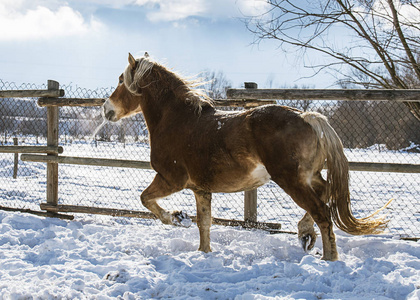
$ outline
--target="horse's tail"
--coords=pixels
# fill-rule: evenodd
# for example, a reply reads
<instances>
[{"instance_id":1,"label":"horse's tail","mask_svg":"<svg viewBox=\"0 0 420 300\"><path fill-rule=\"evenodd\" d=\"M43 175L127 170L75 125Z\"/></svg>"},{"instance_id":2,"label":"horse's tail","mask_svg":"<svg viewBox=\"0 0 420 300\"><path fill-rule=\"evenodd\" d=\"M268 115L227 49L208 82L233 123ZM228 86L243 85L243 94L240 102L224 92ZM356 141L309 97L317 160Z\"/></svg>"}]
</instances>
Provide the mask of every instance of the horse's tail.
<instances>
[{"instance_id":1,"label":"horse's tail","mask_svg":"<svg viewBox=\"0 0 420 300\"><path fill-rule=\"evenodd\" d=\"M304 120L311 125L318 137L319 145L324 157L326 157L327 171L327 198L329 201L329 206L332 217L335 224L338 228L350 234L356 235L369 234L375 234L383 232L388 222L384 217L374 218L377 213L385 208L391 201L389 201L386 205L369 216L361 219L358 219L353 216L351 208L349 186L349 166L348 161L344 153L342 142L335 131L328 122L326 117L318 113L312 112L306 112L301 115Z\"/></svg>"}]
</instances>

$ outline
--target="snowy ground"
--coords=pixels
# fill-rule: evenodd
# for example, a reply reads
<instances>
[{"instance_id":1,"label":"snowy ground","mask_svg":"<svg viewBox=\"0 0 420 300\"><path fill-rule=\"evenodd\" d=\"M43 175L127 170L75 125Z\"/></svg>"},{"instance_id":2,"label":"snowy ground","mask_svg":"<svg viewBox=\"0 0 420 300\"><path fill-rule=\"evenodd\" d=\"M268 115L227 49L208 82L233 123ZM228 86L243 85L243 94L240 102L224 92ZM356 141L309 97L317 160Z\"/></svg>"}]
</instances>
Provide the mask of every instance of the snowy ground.
<instances>
[{"instance_id":1,"label":"snowy ground","mask_svg":"<svg viewBox=\"0 0 420 300\"><path fill-rule=\"evenodd\" d=\"M139 299L162 298L189 299L390 299L420 299L420 243L392 238L407 233L412 236L418 236L420 225L420 204L417 197L420 193L420 174L351 172L351 192L354 213L358 216L365 216L381 206L391 198L397 199L385 210L391 220L388 235L377 237L351 237L337 230L337 243L341 261L328 263L319 259L322 251L320 238L311 254L302 251L295 235L282 234L272 235L266 232L213 226L211 235L213 252L206 255L197 251L199 238L196 224L187 229L164 226L154 221L79 215L72 221L44 218L26 214L0 211L0 299ZM59 166L59 203L66 204L144 210L139 200L139 194L151 181L154 175L153 171L63 165ZM19 161L18 179L12 179L13 167L13 154L0 155L0 205L12 207L39 209L39 203L45 202L45 164ZM296 223L303 213L274 183L258 189L259 221L281 222L284 230L296 231ZM147 144L136 143L124 145L109 143L74 143L64 145L64 155L148 160ZM413 163L420 161L420 153L395 153L379 147L366 150L346 150L350 161L367 161ZM243 195L216 194L213 203L214 217L243 219ZM161 202L168 209L180 209L195 215L194 199L190 192L184 191Z\"/></svg>"},{"instance_id":2,"label":"snowy ground","mask_svg":"<svg viewBox=\"0 0 420 300\"><path fill-rule=\"evenodd\" d=\"M283 234L271 235L265 232L213 226L211 235L213 252L206 254L196 251L198 244L198 231L195 225L187 229L161 225L154 222L145 226L141 220L130 220L124 226L116 219L109 218L99 223L87 216L80 216L71 221L39 217L32 215L0 211L0 299L147 299L154 298L195 299L405 299L420 299L420 242L405 241L384 237L351 237L337 231L337 242L341 261L329 262L319 260L322 245L318 240L315 249L308 255L299 247L296 236Z\"/></svg>"}]
</instances>

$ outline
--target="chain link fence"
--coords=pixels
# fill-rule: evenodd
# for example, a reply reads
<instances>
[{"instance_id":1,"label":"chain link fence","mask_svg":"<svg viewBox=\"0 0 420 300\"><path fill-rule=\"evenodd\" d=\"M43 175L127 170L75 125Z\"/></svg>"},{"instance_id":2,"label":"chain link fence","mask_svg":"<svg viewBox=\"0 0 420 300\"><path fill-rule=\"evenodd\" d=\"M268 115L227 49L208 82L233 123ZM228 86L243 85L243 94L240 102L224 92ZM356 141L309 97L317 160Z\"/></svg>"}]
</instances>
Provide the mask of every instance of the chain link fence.
<instances>
[{"instance_id":1,"label":"chain link fence","mask_svg":"<svg viewBox=\"0 0 420 300\"><path fill-rule=\"evenodd\" d=\"M325 114L342 139L349 161L360 162L378 162L420 164L420 122L414 118L404 104L387 102L323 101L279 101L279 104L288 105L304 110L314 110ZM95 137L91 135L102 121L99 107L61 107L59 111L59 143L64 149L63 155L70 156L138 160L148 161L150 152L147 129L141 114L114 124L107 124ZM146 211L140 200L140 194L154 178L154 171L148 170L59 164L59 204L76 205ZM385 210L390 220L389 234L410 237L420 237L420 173L351 172L350 185L353 211L358 218L367 216L391 199L395 199ZM18 161L17 175L14 180L14 154L0 154L0 206L23 209L40 210L39 204L46 201L46 163ZM0 145L13 145L13 138L17 139L19 145L46 145L46 135L47 129L46 108L37 107L36 98L0 98ZM258 189L258 221L280 223L284 231L296 231L298 221L305 213L275 183L271 182ZM244 193L222 194L213 194L213 217L244 220ZM160 201L161 205L169 210L181 210L195 216L195 200L192 191L184 190ZM113 88L89 89L62 85L67 98L104 98L112 94ZM46 89L46 85L17 84L0 80L0 90Z\"/></svg>"}]
</instances>

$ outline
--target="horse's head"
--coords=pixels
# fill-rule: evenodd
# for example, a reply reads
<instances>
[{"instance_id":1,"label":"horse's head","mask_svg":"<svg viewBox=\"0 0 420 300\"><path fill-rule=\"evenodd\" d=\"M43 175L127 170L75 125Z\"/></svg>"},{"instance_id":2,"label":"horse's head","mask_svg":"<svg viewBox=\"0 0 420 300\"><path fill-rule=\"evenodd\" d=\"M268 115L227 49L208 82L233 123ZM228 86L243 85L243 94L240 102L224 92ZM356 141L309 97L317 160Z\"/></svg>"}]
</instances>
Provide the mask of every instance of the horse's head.
<instances>
[{"instance_id":1,"label":"horse's head","mask_svg":"<svg viewBox=\"0 0 420 300\"><path fill-rule=\"evenodd\" d=\"M142 96L141 89L139 85L139 76L143 76L145 72L149 71L153 64L149 59L147 52L145 56L136 60L130 53L128 60L129 64L124 72L120 76L118 86L108 99L104 102L103 109L104 118L110 121L115 122L121 119L141 112L141 108L140 104Z\"/></svg>"},{"instance_id":2,"label":"horse's head","mask_svg":"<svg viewBox=\"0 0 420 300\"><path fill-rule=\"evenodd\" d=\"M122 75L120 76L118 87L106 101L103 106L104 119L115 122L121 119L141 112L141 102L145 102L152 97L157 106L163 103L178 103L180 101L187 105L194 106L199 114L203 106L212 106L212 100L194 87L200 85L195 82L184 79L175 73L169 70L165 67L152 61L147 53L142 57L136 60L130 53L128 59L129 63Z\"/></svg>"}]
</instances>

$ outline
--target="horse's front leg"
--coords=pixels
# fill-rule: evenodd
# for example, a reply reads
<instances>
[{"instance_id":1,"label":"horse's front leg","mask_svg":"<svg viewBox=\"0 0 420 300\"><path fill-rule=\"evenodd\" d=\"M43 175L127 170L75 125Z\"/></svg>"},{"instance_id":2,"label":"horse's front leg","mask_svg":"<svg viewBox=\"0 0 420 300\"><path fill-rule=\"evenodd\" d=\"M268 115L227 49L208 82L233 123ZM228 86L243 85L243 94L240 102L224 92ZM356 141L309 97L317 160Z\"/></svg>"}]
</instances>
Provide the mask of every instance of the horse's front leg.
<instances>
[{"instance_id":1,"label":"horse's front leg","mask_svg":"<svg viewBox=\"0 0 420 300\"><path fill-rule=\"evenodd\" d=\"M199 251L207 252L211 252L210 241L210 229L212 221L211 212L211 193L204 192L200 191L194 191L195 196L196 200L197 212L197 223L199 230L200 238L200 242Z\"/></svg>"},{"instance_id":2,"label":"horse's front leg","mask_svg":"<svg viewBox=\"0 0 420 300\"><path fill-rule=\"evenodd\" d=\"M158 218L165 224L172 225L188 227L191 225L191 221L188 216L184 213L178 211L171 213L167 211L157 204L157 200L170 195L183 189L176 185L172 185L167 181L158 173L155 177L151 184L144 190L140 197L143 205L148 209Z\"/></svg>"}]
</instances>

